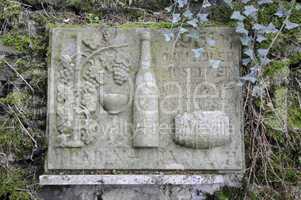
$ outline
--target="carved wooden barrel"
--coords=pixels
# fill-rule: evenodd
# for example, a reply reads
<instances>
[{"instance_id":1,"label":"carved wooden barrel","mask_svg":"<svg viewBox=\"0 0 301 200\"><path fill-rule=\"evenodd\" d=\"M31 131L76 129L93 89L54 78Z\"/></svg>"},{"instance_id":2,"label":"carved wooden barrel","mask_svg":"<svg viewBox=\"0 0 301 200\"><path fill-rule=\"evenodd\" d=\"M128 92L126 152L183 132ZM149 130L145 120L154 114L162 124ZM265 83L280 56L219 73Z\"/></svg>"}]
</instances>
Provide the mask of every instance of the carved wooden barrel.
<instances>
[{"instance_id":1,"label":"carved wooden barrel","mask_svg":"<svg viewBox=\"0 0 301 200\"><path fill-rule=\"evenodd\" d=\"M227 115L223 112L219 111L194 111L196 112L186 113L180 114L175 117L175 129L174 142L182 146L190 148L201 149L208 149L227 144L231 142L231 137L229 127L229 119Z\"/></svg>"}]
</instances>

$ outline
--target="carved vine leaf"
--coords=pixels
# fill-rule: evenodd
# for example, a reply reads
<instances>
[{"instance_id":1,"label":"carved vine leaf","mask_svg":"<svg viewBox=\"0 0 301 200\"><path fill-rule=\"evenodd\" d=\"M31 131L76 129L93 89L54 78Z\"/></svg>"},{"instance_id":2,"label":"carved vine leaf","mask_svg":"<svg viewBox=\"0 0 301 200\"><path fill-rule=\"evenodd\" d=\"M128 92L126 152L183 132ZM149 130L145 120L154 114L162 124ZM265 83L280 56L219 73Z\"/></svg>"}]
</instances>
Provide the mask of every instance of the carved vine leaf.
<instances>
[{"instance_id":1,"label":"carved vine leaf","mask_svg":"<svg viewBox=\"0 0 301 200\"><path fill-rule=\"evenodd\" d=\"M92 119L89 119L82 122L84 124L82 124L84 128L81 129L81 139L86 145L92 143L96 138L96 134L98 131L98 125L97 121Z\"/></svg>"},{"instance_id":2,"label":"carved vine leaf","mask_svg":"<svg viewBox=\"0 0 301 200\"><path fill-rule=\"evenodd\" d=\"M123 84L128 80L129 76L130 68L128 59L121 53L116 50L120 47L114 47L110 48L110 46L104 48L108 48L106 51L98 52L100 48L99 49L99 45L95 45L88 41L83 41L84 51L84 55L87 59L90 55L96 54L88 61L91 66L93 66L97 69L91 69L91 67L88 68L85 73L87 73L95 76L96 74L102 75L104 75L100 73L106 73L104 72L111 73L113 76L114 81L117 85L121 85ZM91 80L96 79L95 77L90 76ZM101 80L101 79L101 75L99 79L97 80ZM104 84L103 81L102 83L98 83L100 84Z\"/></svg>"},{"instance_id":3,"label":"carved vine leaf","mask_svg":"<svg viewBox=\"0 0 301 200\"><path fill-rule=\"evenodd\" d=\"M57 110L56 114L57 120L57 128L59 132L59 134L63 134L70 135L73 129L72 126L72 106L74 105L73 90L74 89L73 84L74 70L75 62L73 58L71 56L67 55L63 55L61 58L61 62L59 65L58 69L57 90L57 96L56 98L58 103L57 106Z\"/></svg>"},{"instance_id":4,"label":"carved vine leaf","mask_svg":"<svg viewBox=\"0 0 301 200\"><path fill-rule=\"evenodd\" d=\"M61 58L61 64L59 70L58 80L64 84L68 85L72 85L73 82L74 72L75 61L74 60L71 56L67 55L63 55Z\"/></svg>"},{"instance_id":5,"label":"carved vine leaf","mask_svg":"<svg viewBox=\"0 0 301 200\"><path fill-rule=\"evenodd\" d=\"M79 118L80 128L80 140L87 145L95 140L98 129L97 112L98 98L98 92L97 90L105 84L104 79L105 72L106 73L112 74L114 81L117 85L121 85L127 81L129 77L129 73L130 69L128 60L118 54L117 48L126 46L128 45L112 46L104 47L100 48L99 44L95 44L88 41L82 41L83 45L81 57L82 62L80 66L76 66L76 56L72 57L67 55L62 56L60 66L58 71L57 96L57 100L58 104L57 109L57 129L59 130L59 134L57 138L59 143L63 147L72 138L72 134L74 134L73 121L75 118ZM75 77L75 71L76 67L80 67L80 72L79 77ZM74 84L74 79L78 78L80 78L80 82L79 87Z\"/></svg>"},{"instance_id":6,"label":"carved vine leaf","mask_svg":"<svg viewBox=\"0 0 301 200\"><path fill-rule=\"evenodd\" d=\"M84 40L82 42L84 46L85 46L87 50L85 50L89 52L90 50L90 53L98 49L99 47L99 45L94 45L91 43Z\"/></svg>"},{"instance_id":7,"label":"carved vine leaf","mask_svg":"<svg viewBox=\"0 0 301 200\"><path fill-rule=\"evenodd\" d=\"M98 59L94 58L88 62L86 68L85 72L84 70L83 78L84 80L91 83L94 87L98 87L104 85L103 74L104 74L104 70L101 66L101 64Z\"/></svg>"}]
</instances>

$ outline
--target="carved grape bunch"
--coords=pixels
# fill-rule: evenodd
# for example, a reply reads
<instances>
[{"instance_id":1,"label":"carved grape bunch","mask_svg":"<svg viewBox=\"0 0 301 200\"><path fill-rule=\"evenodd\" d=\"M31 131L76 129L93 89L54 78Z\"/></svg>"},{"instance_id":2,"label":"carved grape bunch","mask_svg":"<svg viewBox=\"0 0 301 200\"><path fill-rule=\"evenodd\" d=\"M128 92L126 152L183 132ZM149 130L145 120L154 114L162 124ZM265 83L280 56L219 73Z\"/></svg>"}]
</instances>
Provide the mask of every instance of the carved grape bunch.
<instances>
[{"instance_id":1,"label":"carved grape bunch","mask_svg":"<svg viewBox=\"0 0 301 200\"><path fill-rule=\"evenodd\" d=\"M124 63L115 63L117 64L113 66L113 78L116 84L121 85L125 83L128 80L129 76L129 71L130 71L128 66Z\"/></svg>"}]
</instances>

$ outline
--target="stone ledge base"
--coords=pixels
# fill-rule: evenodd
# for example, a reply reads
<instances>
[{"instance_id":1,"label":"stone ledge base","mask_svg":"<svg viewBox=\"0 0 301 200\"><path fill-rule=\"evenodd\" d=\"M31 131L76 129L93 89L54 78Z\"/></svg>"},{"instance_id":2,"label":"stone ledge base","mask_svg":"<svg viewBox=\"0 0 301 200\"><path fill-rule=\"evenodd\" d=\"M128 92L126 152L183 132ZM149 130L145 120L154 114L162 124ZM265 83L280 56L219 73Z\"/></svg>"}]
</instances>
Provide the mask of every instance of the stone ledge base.
<instances>
[{"instance_id":1,"label":"stone ledge base","mask_svg":"<svg viewBox=\"0 0 301 200\"><path fill-rule=\"evenodd\" d=\"M55 186L64 185L212 185L214 184L231 186L235 187L240 185L240 177L236 175L41 175L40 178L40 185L57 185Z\"/></svg>"},{"instance_id":2,"label":"stone ledge base","mask_svg":"<svg viewBox=\"0 0 301 200\"><path fill-rule=\"evenodd\" d=\"M238 187L240 186L241 175L237 174L219 175L213 175L207 174L209 175L44 175L40 176L40 184L42 187L40 198L44 200L126 200L202 200L206 199L206 194L212 194L223 186Z\"/></svg>"}]
</instances>

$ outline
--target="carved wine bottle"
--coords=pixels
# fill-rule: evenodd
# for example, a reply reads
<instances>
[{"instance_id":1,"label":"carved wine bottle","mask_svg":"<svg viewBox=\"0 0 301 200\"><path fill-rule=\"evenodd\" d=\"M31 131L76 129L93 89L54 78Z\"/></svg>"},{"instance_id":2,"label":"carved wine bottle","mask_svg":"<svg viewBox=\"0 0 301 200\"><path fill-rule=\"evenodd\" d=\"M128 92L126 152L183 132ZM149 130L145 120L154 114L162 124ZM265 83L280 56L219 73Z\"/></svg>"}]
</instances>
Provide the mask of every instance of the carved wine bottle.
<instances>
[{"instance_id":1,"label":"carved wine bottle","mask_svg":"<svg viewBox=\"0 0 301 200\"><path fill-rule=\"evenodd\" d=\"M159 124L159 101L158 103L159 95L159 90L157 86L155 75L152 69L151 64L151 51L150 32L146 31L141 34L141 48L140 67L136 76L135 88L134 103L134 122L133 145L135 147L159 147L159 132L158 128Z\"/></svg>"}]
</instances>

